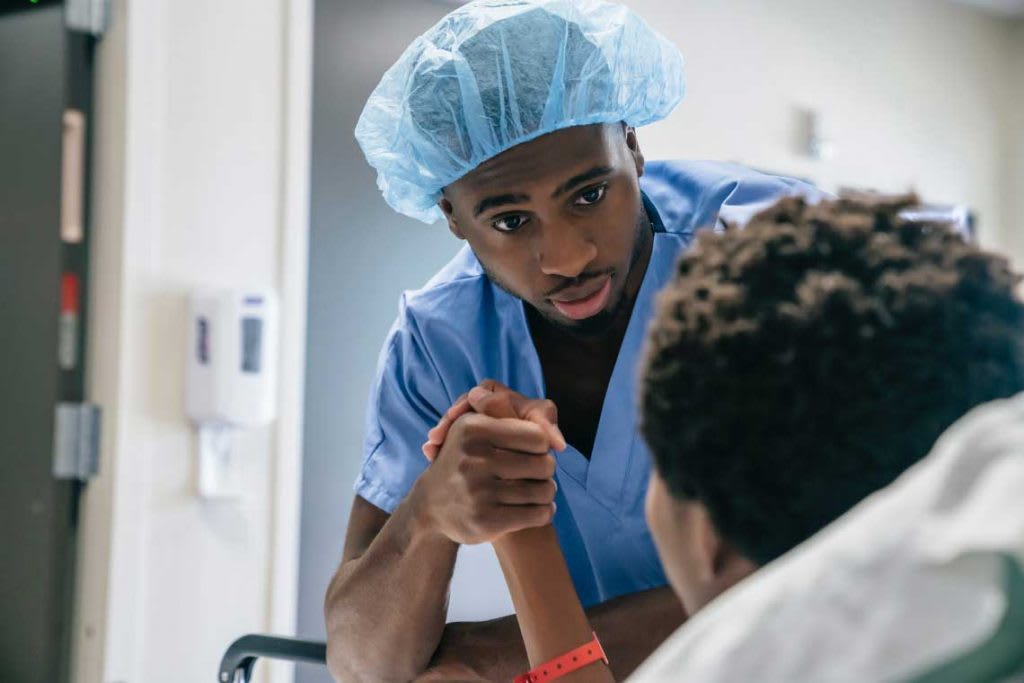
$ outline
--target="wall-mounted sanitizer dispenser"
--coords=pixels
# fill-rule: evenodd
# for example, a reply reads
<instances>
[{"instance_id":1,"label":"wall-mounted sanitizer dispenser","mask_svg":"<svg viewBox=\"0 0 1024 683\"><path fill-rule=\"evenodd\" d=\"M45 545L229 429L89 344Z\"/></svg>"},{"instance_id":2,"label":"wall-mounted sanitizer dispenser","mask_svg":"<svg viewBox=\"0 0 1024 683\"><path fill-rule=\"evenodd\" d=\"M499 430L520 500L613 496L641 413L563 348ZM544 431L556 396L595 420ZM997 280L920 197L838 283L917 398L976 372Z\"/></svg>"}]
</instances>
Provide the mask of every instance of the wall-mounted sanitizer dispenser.
<instances>
[{"instance_id":1,"label":"wall-mounted sanitizer dispenser","mask_svg":"<svg viewBox=\"0 0 1024 683\"><path fill-rule=\"evenodd\" d=\"M198 431L198 492L203 498L238 498L241 494L241 484L233 442L235 429L266 425L276 417L276 381L278 322L277 300L273 291L262 289L248 290L199 290L190 296L187 373L186 382L186 411Z\"/></svg>"}]
</instances>

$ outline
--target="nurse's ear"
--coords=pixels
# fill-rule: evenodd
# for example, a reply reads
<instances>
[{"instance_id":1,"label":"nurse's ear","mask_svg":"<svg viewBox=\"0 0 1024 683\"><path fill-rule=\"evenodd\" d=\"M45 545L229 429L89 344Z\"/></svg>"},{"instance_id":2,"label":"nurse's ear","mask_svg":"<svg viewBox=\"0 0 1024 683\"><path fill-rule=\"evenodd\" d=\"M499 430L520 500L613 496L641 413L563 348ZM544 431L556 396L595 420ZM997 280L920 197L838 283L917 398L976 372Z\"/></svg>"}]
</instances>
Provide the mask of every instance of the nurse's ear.
<instances>
[{"instance_id":1,"label":"nurse's ear","mask_svg":"<svg viewBox=\"0 0 1024 683\"><path fill-rule=\"evenodd\" d=\"M445 217L450 230L455 237L461 240L465 240L466 238L460 229L454 216L454 207L450 200L444 194L442 190L442 197L438 200L438 205Z\"/></svg>"},{"instance_id":2,"label":"nurse's ear","mask_svg":"<svg viewBox=\"0 0 1024 683\"><path fill-rule=\"evenodd\" d=\"M626 145L633 159L636 169L638 178L644 175L644 171L645 161L644 156L640 148L635 128L623 124L624 128Z\"/></svg>"}]
</instances>

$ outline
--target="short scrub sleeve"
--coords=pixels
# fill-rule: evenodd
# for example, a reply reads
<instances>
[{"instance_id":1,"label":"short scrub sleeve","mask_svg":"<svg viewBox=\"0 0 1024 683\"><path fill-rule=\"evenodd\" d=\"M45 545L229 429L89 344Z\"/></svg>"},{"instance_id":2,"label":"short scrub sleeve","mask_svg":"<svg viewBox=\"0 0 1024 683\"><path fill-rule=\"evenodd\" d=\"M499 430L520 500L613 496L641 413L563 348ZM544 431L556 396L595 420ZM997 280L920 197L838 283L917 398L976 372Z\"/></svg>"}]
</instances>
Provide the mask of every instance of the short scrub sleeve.
<instances>
[{"instance_id":1,"label":"short scrub sleeve","mask_svg":"<svg viewBox=\"0 0 1024 683\"><path fill-rule=\"evenodd\" d=\"M403 294L398 316L390 331L378 360L376 375L370 393L366 418L362 469L353 489L358 495L385 512L392 513L428 465L421 449L429 431L452 403Z\"/></svg>"}]
</instances>

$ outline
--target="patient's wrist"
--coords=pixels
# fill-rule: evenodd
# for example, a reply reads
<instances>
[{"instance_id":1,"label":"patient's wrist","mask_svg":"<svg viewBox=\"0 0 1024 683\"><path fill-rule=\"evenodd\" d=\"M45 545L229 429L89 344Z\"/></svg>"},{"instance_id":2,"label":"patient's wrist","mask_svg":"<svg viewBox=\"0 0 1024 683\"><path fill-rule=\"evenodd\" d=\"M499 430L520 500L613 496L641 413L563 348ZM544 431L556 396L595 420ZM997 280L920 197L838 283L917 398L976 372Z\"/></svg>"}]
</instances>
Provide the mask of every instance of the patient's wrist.
<instances>
[{"instance_id":1,"label":"patient's wrist","mask_svg":"<svg viewBox=\"0 0 1024 683\"><path fill-rule=\"evenodd\" d=\"M497 554L515 557L525 554L534 554L538 552L543 552L555 557L553 553L557 551L557 556L561 558L561 552L557 540L557 535L552 525L524 529L502 535L491 543Z\"/></svg>"},{"instance_id":2,"label":"patient's wrist","mask_svg":"<svg viewBox=\"0 0 1024 683\"><path fill-rule=\"evenodd\" d=\"M592 665L603 663L606 668L599 672L595 671L586 676L587 680L603 680L611 677L607 675L608 659L596 634L593 634L592 639L583 644L534 667L529 671L514 678L512 683L543 683L570 676L575 672ZM575 680L581 676L573 676Z\"/></svg>"}]
</instances>

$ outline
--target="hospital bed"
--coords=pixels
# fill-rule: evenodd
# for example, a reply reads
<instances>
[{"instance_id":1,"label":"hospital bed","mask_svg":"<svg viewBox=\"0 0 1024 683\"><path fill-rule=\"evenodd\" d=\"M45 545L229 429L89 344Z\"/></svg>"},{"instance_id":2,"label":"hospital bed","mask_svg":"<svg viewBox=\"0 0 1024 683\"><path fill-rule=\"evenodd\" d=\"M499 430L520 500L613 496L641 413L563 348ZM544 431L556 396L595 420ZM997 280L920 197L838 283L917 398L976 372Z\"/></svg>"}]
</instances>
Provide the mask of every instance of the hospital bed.
<instances>
[{"instance_id":1,"label":"hospital bed","mask_svg":"<svg viewBox=\"0 0 1024 683\"><path fill-rule=\"evenodd\" d=\"M321 664L326 664L326 645L322 642L275 636L250 634L240 637L229 646L222 658L218 674L218 683L250 683L253 668L258 658L262 658Z\"/></svg>"},{"instance_id":2,"label":"hospital bed","mask_svg":"<svg viewBox=\"0 0 1024 683\"><path fill-rule=\"evenodd\" d=\"M917 678L915 683L966 683L974 681L1024 681L1024 576L1019 567L1014 571L1010 592L1010 607L999 630L988 640L969 652L953 659ZM218 674L218 683L250 683L253 668L258 658L325 664L325 644L321 642L266 635L245 635L233 642L223 655ZM1013 677L994 678L988 674L993 671L1014 671Z\"/></svg>"}]
</instances>

